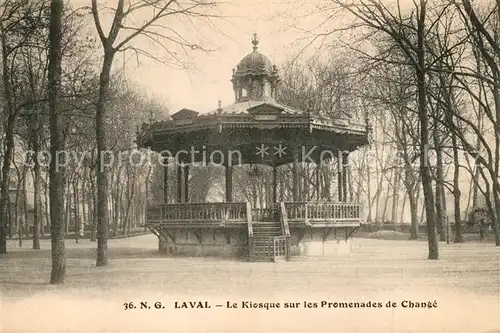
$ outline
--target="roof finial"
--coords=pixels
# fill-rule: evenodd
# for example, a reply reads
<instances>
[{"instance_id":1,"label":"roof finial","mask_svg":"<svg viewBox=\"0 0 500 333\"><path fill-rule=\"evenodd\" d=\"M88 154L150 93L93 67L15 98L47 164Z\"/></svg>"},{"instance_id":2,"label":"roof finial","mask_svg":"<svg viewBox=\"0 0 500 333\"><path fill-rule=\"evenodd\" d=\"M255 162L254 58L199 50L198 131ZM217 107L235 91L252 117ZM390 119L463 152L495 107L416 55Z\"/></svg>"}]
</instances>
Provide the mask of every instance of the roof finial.
<instances>
[{"instance_id":1,"label":"roof finial","mask_svg":"<svg viewBox=\"0 0 500 333\"><path fill-rule=\"evenodd\" d=\"M221 114L223 110L222 107L222 101L219 97L218 103L218 107L217 112L219 114Z\"/></svg>"},{"instance_id":2,"label":"roof finial","mask_svg":"<svg viewBox=\"0 0 500 333\"><path fill-rule=\"evenodd\" d=\"M257 38L257 34L255 32L253 35L254 37L252 41L253 46L253 50L255 51L257 50L257 46L259 42Z\"/></svg>"}]
</instances>

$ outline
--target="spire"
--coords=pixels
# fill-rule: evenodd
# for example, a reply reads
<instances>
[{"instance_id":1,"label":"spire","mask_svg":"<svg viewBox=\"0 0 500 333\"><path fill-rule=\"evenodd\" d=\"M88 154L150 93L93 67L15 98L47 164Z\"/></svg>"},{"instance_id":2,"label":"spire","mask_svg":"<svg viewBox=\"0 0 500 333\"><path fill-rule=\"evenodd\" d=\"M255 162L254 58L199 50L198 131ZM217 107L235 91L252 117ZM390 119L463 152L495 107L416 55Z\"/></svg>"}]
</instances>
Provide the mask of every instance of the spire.
<instances>
[{"instance_id":1,"label":"spire","mask_svg":"<svg viewBox=\"0 0 500 333\"><path fill-rule=\"evenodd\" d=\"M257 34L256 33L252 34L254 35L254 37L252 41L253 46L253 50L254 52L257 51L258 46L257 48L257 46L259 42L257 38Z\"/></svg>"},{"instance_id":2,"label":"spire","mask_svg":"<svg viewBox=\"0 0 500 333\"><path fill-rule=\"evenodd\" d=\"M217 113L220 115L221 114L223 110L222 107L222 102L220 98L218 101L218 106Z\"/></svg>"}]
</instances>

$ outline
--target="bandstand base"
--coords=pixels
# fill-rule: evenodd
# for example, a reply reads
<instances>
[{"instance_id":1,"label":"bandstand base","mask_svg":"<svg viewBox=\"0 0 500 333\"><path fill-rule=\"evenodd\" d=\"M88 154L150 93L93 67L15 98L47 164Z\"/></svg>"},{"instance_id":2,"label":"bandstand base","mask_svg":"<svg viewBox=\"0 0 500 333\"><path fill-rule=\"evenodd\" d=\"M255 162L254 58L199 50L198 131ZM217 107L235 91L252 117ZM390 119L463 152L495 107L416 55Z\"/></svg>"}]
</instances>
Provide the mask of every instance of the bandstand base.
<instances>
[{"instance_id":1,"label":"bandstand base","mask_svg":"<svg viewBox=\"0 0 500 333\"><path fill-rule=\"evenodd\" d=\"M170 257L208 257L231 258L244 258L247 256L248 248L247 246L223 245L207 244L198 245L194 244L169 244L163 245L160 245L160 254Z\"/></svg>"},{"instance_id":2,"label":"bandstand base","mask_svg":"<svg viewBox=\"0 0 500 333\"><path fill-rule=\"evenodd\" d=\"M196 230L184 229L168 230L173 239L168 238L167 242L159 240L159 251L160 255L170 257L203 257L243 259L248 258L249 249L248 248L247 231L239 229L232 229L217 228L213 229ZM346 238L344 228L299 228L290 230L290 240L291 244L290 249L292 256L305 256L338 255L351 253L352 249L352 238Z\"/></svg>"},{"instance_id":3,"label":"bandstand base","mask_svg":"<svg viewBox=\"0 0 500 333\"><path fill-rule=\"evenodd\" d=\"M245 258L248 254L248 247L247 234L243 230L222 228L198 229L173 229L163 232L168 235L167 242L159 240L159 254L171 257L210 257L233 258Z\"/></svg>"}]
</instances>

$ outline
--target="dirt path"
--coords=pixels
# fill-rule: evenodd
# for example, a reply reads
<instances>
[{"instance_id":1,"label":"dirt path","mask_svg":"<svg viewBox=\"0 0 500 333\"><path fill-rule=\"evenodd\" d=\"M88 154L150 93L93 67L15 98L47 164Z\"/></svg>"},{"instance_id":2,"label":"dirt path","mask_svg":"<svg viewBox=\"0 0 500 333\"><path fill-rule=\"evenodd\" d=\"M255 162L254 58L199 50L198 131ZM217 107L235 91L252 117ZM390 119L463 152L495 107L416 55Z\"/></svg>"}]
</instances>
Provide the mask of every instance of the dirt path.
<instances>
[{"instance_id":1,"label":"dirt path","mask_svg":"<svg viewBox=\"0 0 500 333\"><path fill-rule=\"evenodd\" d=\"M50 262L47 255L49 244L42 244L42 251L15 250L5 258L0 259L0 280L2 284L2 332L368 332L498 332L500 328L500 250L490 245L482 244L441 245L441 261L426 261L426 243L356 239L353 253L341 256L300 258L288 263L251 263L228 260L201 259L172 259L155 256L156 242L150 235L135 238L114 240L110 243L110 257L114 258L106 268L94 268L94 243L69 244L67 285L59 287L45 285L50 272ZM208 302L210 309L175 309L175 303L190 302ZM246 302L279 304L280 308L253 308ZM124 310L124 303L132 302L139 308L141 300L152 308ZM410 302L426 304L426 308L410 308ZM297 308L285 308L285 303L298 304ZM155 302L161 302L165 308L154 309ZM387 302L394 302L396 307L387 307ZM226 308L228 302L238 308ZM370 306L381 302L381 308Z\"/></svg>"}]
</instances>

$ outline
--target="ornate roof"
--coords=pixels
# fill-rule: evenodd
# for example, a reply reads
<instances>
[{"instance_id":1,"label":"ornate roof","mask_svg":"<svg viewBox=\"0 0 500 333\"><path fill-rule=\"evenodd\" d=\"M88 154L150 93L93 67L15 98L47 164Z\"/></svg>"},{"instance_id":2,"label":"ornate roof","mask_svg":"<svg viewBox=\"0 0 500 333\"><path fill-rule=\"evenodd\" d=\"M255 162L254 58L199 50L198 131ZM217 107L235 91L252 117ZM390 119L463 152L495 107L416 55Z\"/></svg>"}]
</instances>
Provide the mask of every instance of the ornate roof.
<instances>
[{"instance_id":1,"label":"ornate roof","mask_svg":"<svg viewBox=\"0 0 500 333\"><path fill-rule=\"evenodd\" d=\"M235 103L223 107L220 99L218 108L205 112L183 109L171 115L170 119L144 124L138 132L137 143L139 147L150 148L155 151L183 152L200 145L209 150L236 148L245 152L245 163L257 163L254 151L256 145L271 142L287 146L296 150L300 147L310 146L352 151L368 143L368 125L354 122L348 118L339 118L331 119L293 108L275 101L275 93L279 79L277 70L268 58L257 51L258 41L254 33L253 51L242 59L233 73L232 82L235 95ZM291 155L286 158L271 163L290 163ZM322 159L321 150L317 148L315 160Z\"/></svg>"},{"instance_id":2,"label":"ornate roof","mask_svg":"<svg viewBox=\"0 0 500 333\"><path fill-rule=\"evenodd\" d=\"M245 114L249 114L249 109L256 107L263 104L275 106L276 108L281 109L283 114L303 114L303 111L294 109L288 106L281 104L272 99L266 100L250 100L220 107L220 108L210 111L206 113L200 114L200 116L228 115L234 115L239 114L243 115Z\"/></svg>"},{"instance_id":3,"label":"ornate roof","mask_svg":"<svg viewBox=\"0 0 500 333\"><path fill-rule=\"evenodd\" d=\"M168 120L159 121L149 124L144 124L138 136L138 144L142 147L151 147L155 150L161 150L167 138L179 138L175 135L189 136L199 132L201 137L206 130L217 136L225 132L248 130L254 131L265 130L288 130L291 136L299 136L298 129L310 133L305 136L314 136L314 133L333 133L350 137L354 146L367 144L367 125L353 122L349 119L345 118L330 119L296 110L273 100L257 101L252 100L220 107L207 113L199 113L195 111L184 109L176 113Z\"/></svg>"},{"instance_id":4,"label":"ornate roof","mask_svg":"<svg viewBox=\"0 0 500 333\"><path fill-rule=\"evenodd\" d=\"M253 46L253 52L247 55L241 60L237 66L236 70L233 75L234 77L238 77L250 75L263 75L265 74L270 75L276 72L276 69L271 62L268 57L264 55L257 51L258 47L258 41L254 33L254 38L252 42Z\"/></svg>"}]
</instances>

